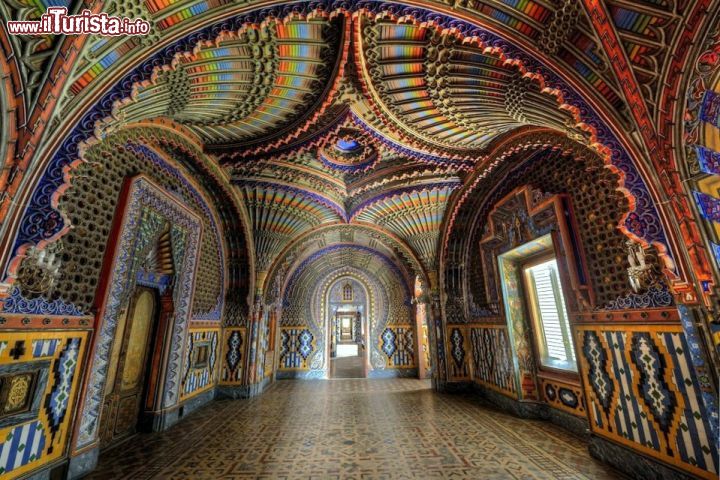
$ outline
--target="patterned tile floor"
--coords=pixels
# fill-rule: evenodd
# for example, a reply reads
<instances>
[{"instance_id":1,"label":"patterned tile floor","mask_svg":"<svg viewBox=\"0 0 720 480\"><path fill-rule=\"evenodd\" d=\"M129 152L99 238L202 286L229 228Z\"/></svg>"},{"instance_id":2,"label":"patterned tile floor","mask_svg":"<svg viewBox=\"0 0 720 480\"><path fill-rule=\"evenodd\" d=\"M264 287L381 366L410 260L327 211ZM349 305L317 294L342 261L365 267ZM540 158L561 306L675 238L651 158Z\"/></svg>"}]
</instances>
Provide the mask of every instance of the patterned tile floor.
<instances>
[{"instance_id":1,"label":"patterned tile floor","mask_svg":"<svg viewBox=\"0 0 720 480\"><path fill-rule=\"evenodd\" d=\"M280 381L259 397L248 400L226 400L213 402L162 434L140 434L127 443L102 455L98 468L90 478L101 479L229 479L242 478L287 479L291 478L320 479L468 478L477 479L605 479L620 478L612 469L593 460L582 441L547 422L522 420L500 412L467 395L437 394L430 390L428 382L410 379L377 380L342 379L325 381Z\"/></svg>"}]
</instances>

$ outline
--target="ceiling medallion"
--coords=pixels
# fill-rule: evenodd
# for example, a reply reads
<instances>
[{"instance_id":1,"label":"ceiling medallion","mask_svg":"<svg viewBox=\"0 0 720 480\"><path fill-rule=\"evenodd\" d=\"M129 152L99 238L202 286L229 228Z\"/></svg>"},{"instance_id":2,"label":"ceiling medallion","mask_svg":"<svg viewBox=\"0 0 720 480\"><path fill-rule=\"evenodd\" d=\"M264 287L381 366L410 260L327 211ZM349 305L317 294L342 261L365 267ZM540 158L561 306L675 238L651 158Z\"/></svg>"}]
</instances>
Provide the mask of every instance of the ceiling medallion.
<instances>
[{"instance_id":1,"label":"ceiling medallion","mask_svg":"<svg viewBox=\"0 0 720 480\"><path fill-rule=\"evenodd\" d=\"M372 138L368 138L367 134L360 129L344 126L327 136L322 142L318 150L318 158L325 165L333 169L351 173L362 171L372 168L378 160L379 155Z\"/></svg>"}]
</instances>

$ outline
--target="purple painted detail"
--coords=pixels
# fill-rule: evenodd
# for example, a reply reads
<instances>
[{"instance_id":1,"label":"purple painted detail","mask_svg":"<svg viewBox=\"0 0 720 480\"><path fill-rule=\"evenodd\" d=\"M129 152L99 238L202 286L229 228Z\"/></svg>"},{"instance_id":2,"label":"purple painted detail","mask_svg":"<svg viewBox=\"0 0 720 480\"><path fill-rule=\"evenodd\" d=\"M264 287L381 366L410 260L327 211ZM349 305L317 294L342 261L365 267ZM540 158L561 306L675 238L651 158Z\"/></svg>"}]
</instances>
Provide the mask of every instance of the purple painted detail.
<instances>
[{"instance_id":1,"label":"purple painted detail","mask_svg":"<svg viewBox=\"0 0 720 480\"><path fill-rule=\"evenodd\" d=\"M364 208L386 198L406 193L411 193L421 191L445 188L451 187L456 188L462 186L462 181L451 179L450 180L397 189L391 191L385 192L381 195L369 199L361 203L350 212L350 218L352 218Z\"/></svg>"},{"instance_id":2,"label":"purple painted detail","mask_svg":"<svg viewBox=\"0 0 720 480\"><path fill-rule=\"evenodd\" d=\"M701 146L696 146L696 151L699 164L702 171L706 173L720 175L720 153Z\"/></svg>"},{"instance_id":3,"label":"purple painted detail","mask_svg":"<svg viewBox=\"0 0 720 480\"><path fill-rule=\"evenodd\" d=\"M143 270L138 270L136 277L136 284L152 288L157 288L161 295L164 294L168 287L171 286L173 277L170 275L160 274L153 272L147 272Z\"/></svg>"},{"instance_id":4,"label":"purple painted detail","mask_svg":"<svg viewBox=\"0 0 720 480\"><path fill-rule=\"evenodd\" d=\"M474 165L472 162L444 157L412 149L383 136L379 133L370 127L360 118L353 114L352 117L354 122L366 132L382 143L396 153L409 156L412 158L442 165L453 165L470 170Z\"/></svg>"},{"instance_id":5,"label":"purple painted detail","mask_svg":"<svg viewBox=\"0 0 720 480\"><path fill-rule=\"evenodd\" d=\"M701 192L693 192L693 193L701 214L705 219L715 222L720 222L720 200Z\"/></svg>"},{"instance_id":6,"label":"purple painted detail","mask_svg":"<svg viewBox=\"0 0 720 480\"><path fill-rule=\"evenodd\" d=\"M337 250L346 249L355 250L372 253L382 260L400 279L404 278L403 274L395 263L385 255L378 251L362 245L346 244L335 244L324 248L316 252L303 261L296 269L288 281L288 285L293 285L306 267L319 258ZM411 298L410 290L406 282L401 282L403 288L406 294L406 298ZM290 292L286 290L285 295L284 303L287 307L289 300L287 297Z\"/></svg>"},{"instance_id":7,"label":"purple painted detail","mask_svg":"<svg viewBox=\"0 0 720 480\"><path fill-rule=\"evenodd\" d=\"M720 128L720 94L709 90L704 95L699 114L699 118L701 121L709 123L719 128Z\"/></svg>"},{"instance_id":8,"label":"purple painted detail","mask_svg":"<svg viewBox=\"0 0 720 480\"><path fill-rule=\"evenodd\" d=\"M354 173L366 170L372 168L373 164L379 159L377 154L371 156L365 162L360 163L344 165L336 162L332 159L327 157L321 151L318 157L323 165L335 170L342 171L348 173Z\"/></svg>"},{"instance_id":9,"label":"purple painted detail","mask_svg":"<svg viewBox=\"0 0 720 480\"><path fill-rule=\"evenodd\" d=\"M300 188L266 182L248 181L232 181L236 185L246 185L283 191L290 192L316 201L320 203L336 213L346 222L349 220L344 208L328 199L312 192Z\"/></svg>"}]
</instances>

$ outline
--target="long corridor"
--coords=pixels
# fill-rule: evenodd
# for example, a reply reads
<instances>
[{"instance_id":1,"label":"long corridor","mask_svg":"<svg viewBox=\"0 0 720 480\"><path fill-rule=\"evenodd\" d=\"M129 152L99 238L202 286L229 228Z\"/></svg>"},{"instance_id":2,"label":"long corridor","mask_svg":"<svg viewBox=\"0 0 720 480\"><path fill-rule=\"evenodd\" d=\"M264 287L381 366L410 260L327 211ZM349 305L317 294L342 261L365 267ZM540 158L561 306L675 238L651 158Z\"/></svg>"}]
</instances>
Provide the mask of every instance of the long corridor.
<instances>
[{"instance_id":1,"label":"long corridor","mask_svg":"<svg viewBox=\"0 0 720 480\"><path fill-rule=\"evenodd\" d=\"M590 458L584 442L547 422L522 420L496 410L467 395L436 394L429 388L429 382L411 379L375 380L344 379L325 381L279 381L261 396L248 400L213 402L163 434L141 434L115 449L101 455L99 467L89 479L223 479L246 478L284 479L376 478L569 479L605 479L620 478L616 472Z\"/></svg>"}]
</instances>

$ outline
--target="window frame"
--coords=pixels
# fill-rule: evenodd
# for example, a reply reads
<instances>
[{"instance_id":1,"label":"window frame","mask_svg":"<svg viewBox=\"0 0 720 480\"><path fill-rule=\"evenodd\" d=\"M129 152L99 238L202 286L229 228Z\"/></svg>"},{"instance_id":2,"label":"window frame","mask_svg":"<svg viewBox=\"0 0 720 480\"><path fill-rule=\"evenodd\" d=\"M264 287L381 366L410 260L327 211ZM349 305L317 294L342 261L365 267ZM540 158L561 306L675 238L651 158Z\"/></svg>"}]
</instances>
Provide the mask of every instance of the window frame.
<instances>
[{"instance_id":1,"label":"window frame","mask_svg":"<svg viewBox=\"0 0 720 480\"><path fill-rule=\"evenodd\" d=\"M560 374L577 376L579 372L577 362L577 351L575 346L572 325L570 321L565 292L558 257L554 250L548 250L529 257L520 263L519 274L522 278L522 293L525 309L529 317L529 323L532 329L533 344L539 371L547 371ZM554 259L556 265L558 277L558 288L563 302L562 306L567 320L567 330L563 336L563 342L569 341L573 352L573 359L562 362L548 362L547 348L544 338L544 326L538 310L538 301L534 286L531 279L530 270L534 267L547 262ZM571 368L565 368L559 365L563 363L571 366ZM561 322L561 331L565 330Z\"/></svg>"}]
</instances>

